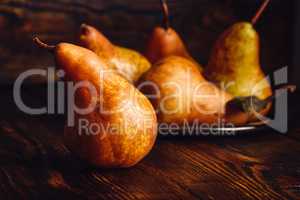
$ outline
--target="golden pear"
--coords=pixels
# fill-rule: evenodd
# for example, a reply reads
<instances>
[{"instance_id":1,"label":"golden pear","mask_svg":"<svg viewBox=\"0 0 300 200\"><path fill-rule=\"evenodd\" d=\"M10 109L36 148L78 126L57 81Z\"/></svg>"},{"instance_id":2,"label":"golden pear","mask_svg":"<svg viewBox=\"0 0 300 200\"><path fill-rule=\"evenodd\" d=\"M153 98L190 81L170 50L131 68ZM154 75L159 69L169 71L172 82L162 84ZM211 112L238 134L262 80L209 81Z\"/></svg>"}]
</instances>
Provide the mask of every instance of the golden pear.
<instances>
[{"instance_id":1,"label":"golden pear","mask_svg":"<svg viewBox=\"0 0 300 200\"><path fill-rule=\"evenodd\" d=\"M86 24L82 24L80 34L80 41L81 45L91 50L96 53L96 54L107 62L109 66L122 76L129 81L133 83L139 79L141 75L147 71L151 66L148 60L142 55L136 51L122 47L114 45L100 32L95 28Z\"/></svg>"},{"instance_id":2,"label":"golden pear","mask_svg":"<svg viewBox=\"0 0 300 200\"><path fill-rule=\"evenodd\" d=\"M256 96L262 100L272 95L271 87L269 82L262 70L260 63L259 54L260 50L258 33L256 32L251 23L244 22L235 24L224 32L217 41L214 46L208 65L205 70L205 74L208 79L209 80L216 83L234 96L237 97Z\"/></svg>"},{"instance_id":3,"label":"golden pear","mask_svg":"<svg viewBox=\"0 0 300 200\"><path fill-rule=\"evenodd\" d=\"M76 85L83 82L88 84L78 88L74 93L75 105L81 109L90 108L89 105L94 105L90 111L85 113L74 111L74 126L66 125L64 136L66 144L70 150L83 159L94 165L101 167L129 167L134 165L146 156L152 148L156 138L157 132L157 122L155 112L149 100L131 84L117 73L113 72L104 60L91 51L82 47L67 43L61 43L56 46L48 46L37 39L34 40L41 46L45 47L54 52L57 66L65 72L68 82ZM82 121L89 125L88 128L80 126ZM90 88L91 86L95 89L94 94Z\"/></svg>"}]
</instances>

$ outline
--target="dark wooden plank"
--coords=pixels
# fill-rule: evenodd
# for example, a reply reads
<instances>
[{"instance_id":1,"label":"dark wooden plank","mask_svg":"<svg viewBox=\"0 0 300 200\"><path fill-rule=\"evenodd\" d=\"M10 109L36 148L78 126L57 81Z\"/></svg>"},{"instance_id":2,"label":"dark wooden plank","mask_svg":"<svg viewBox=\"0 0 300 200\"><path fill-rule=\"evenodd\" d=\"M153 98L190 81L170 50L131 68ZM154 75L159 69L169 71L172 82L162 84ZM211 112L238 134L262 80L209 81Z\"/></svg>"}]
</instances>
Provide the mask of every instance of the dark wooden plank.
<instances>
[{"instance_id":1,"label":"dark wooden plank","mask_svg":"<svg viewBox=\"0 0 300 200\"><path fill-rule=\"evenodd\" d=\"M115 194L111 198L132 198L141 196L145 197L182 198L191 196L207 199L212 196L217 199L221 199L220 190L226 199L298 199L297 186L300 175L297 169L300 159L294 158L300 151L299 144L287 138L270 134L265 135L267 136L233 139L195 140L191 140L187 139L183 141L175 140L162 140L157 143L156 147L151 154L141 163L135 168L127 170L107 170L87 169L79 178L67 173L67 182L79 184L78 186L84 193L89 187L95 195L99 189L104 196ZM65 168L67 163L61 163L56 166L65 174ZM34 132L32 127L30 131L30 122L26 121L27 128L23 127L28 132ZM289 145L289 149L283 148ZM280 185L285 181L285 185ZM53 155L49 157L56 158ZM188 190L188 194L184 192Z\"/></svg>"},{"instance_id":2,"label":"dark wooden plank","mask_svg":"<svg viewBox=\"0 0 300 200\"><path fill-rule=\"evenodd\" d=\"M235 177L242 182L240 183L251 191L260 191L259 194L266 196L261 199L278 199L282 198L291 199L298 199L300 196L300 191L298 187L300 182L300 174L298 168L300 164L300 160L297 156L299 149L299 143L289 139L289 138L277 135L275 133L271 134L264 133L267 135L256 135L249 137L217 139L216 141L213 141L217 146L207 144L207 142L200 142L194 145L185 145L186 148L190 149L190 154L200 151L204 154L208 154L210 156L201 156L201 160L205 160L204 162L208 159L207 164L210 165L208 161L210 160L211 165L215 165L217 171L221 169L226 177L226 170L230 171L229 175L233 175L232 180L233 181ZM198 158L194 156L193 159ZM191 140L189 143L193 143Z\"/></svg>"},{"instance_id":3,"label":"dark wooden plank","mask_svg":"<svg viewBox=\"0 0 300 200\"><path fill-rule=\"evenodd\" d=\"M83 171L80 177L74 177L74 174L70 174L69 179L69 183L79 183L78 187L80 187L83 192L91 190L91 194L96 194L105 199L109 198L114 199L135 199L141 197L152 199L161 199L159 198L168 199L196 199L193 195L178 186L176 182L169 180L164 177L151 174L154 171L145 170L139 167L126 170L104 170L91 169L91 167L84 164L80 166L80 163L69 159L78 159L73 157L68 152L63 155L59 149L63 148L61 141L53 141L51 134L48 135L49 131L41 122L41 120L36 120L28 119L22 122L18 121L13 122L13 124L25 133L31 133L31 137L38 138L37 140L45 146L45 151L49 158L49 159L58 161L55 163L48 163L59 170L68 175L70 170L69 163L72 162L78 166L73 169L76 173ZM64 161L68 159L68 163ZM42 135L37 135L42 132Z\"/></svg>"},{"instance_id":4,"label":"dark wooden plank","mask_svg":"<svg viewBox=\"0 0 300 200\"><path fill-rule=\"evenodd\" d=\"M150 155L135 167L128 169L116 169L106 170L94 168L81 161L69 152L62 142L63 126L63 118L55 116L31 116L20 113L12 102L11 95L12 90L9 89L1 93L8 98L0 99L1 104L0 143L0 153L1 157L0 168L0 195L9 198L42 198L46 196L50 198L97 199L299 199L300 161L299 155L300 151L299 142L288 137L270 132L254 134L248 136L223 138L213 137L159 139ZM24 93L24 98L34 104L44 100L34 88Z\"/></svg>"},{"instance_id":5,"label":"dark wooden plank","mask_svg":"<svg viewBox=\"0 0 300 200\"><path fill-rule=\"evenodd\" d=\"M38 141L33 140L31 136L30 137L26 136L19 132L8 122L1 121L0 135L1 141L0 147L1 151L1 158L2 158L0 166L1 181L3 184L1 185L2 191L1 196L15 197L9 199L37 199L44 198L44 195L50 198L58 195L62 197L76 197L75 192L67 186L61 177L61 173L53 169L47 169L48 161L40 157L41 155L46 156L46 154L41 152ZM64 190L61 193L60 190Z\"/></svg>"},{"instance_id":6,"label":"dark wooden plank","mask_svg":"<svg viewBox=\"0 0 300 200\"><path fill-rule=\"evenodd\" d=\"M146 173L139 168L133 168L129 170L97 170L81 162L66 149L62 141L63 123L57 117L55 123L59 125L53 129L49 129L53 124L49 118L28 116L19 114L8 118L8 121L3 121L0 127L2 127L1 134L9 132L14 136L7 141L2 140L6 145L11 143L10 148L12 152L24 152L20 157L21 162L16 163L14 158L9 160L5 159L4 163L13 165L17 168L25 165L25 169L29 170L29 176L23 177L16 176L13 178L17 183L19 178L37 181L42 188L35 186L34 191L37 191L37 195L41 195L41 190L56 198L67 195L71 192L78 198L82 196L105 199L135 199L143 197L150 199L156 198L175 199L197 199L190 193L182 189L174 183L159 176L155 176L151 173ZM26 144L30 147L29 150L19 144L14 144L11 140ZM10 177L16 170L10 170L6 172ZM6 149L8 145L1 147L0 144L0 149ZM7 158L7 150L2 154ZM27 195L33 195L29 191ZM33 168L28 169L28 165ZM53 192L58 190L63 192ZM34 98L31 103L34 103ZM6 191L9 189L5 187Z\"/></svg>"},{"instance_id":7,"label":"dark wooden plank","mask_svg":"<svg viewBox=\"0 0 300 200\"><path fill-rule=\"evenodd\" d=\"M62 0L52 1L42 0L38 1L30 0L6 0L0 2L0 40L1 68L0 79L3 83L12 82L18 74L27 69L36 68L43 68L54 65L52 59L49 55L32 44L32 37L37 35L49 43L56 43L62 41L77 43L79 27L82 22L89 23L96 26L110 38L116 44L132 48L142 52L153 27L161 23L161 11L159 0L127 1L112 0L88 1L84 0L70 1ZM228 1L210 0L187 0L183 1L173 0L169 2L172 26L178 31L186 43L194 58L204 65L207 63L213 44L221 32L233 23L240 20L249 20L261 1L248 1L232 0ZM291 46L291 29L290 20L292 16L291 2L273 1L271 7L266 11L256 27L261 36L262 48L262 65L264 69L268 73L278 68L290 64Z\"/></svg>"}]
</instances>

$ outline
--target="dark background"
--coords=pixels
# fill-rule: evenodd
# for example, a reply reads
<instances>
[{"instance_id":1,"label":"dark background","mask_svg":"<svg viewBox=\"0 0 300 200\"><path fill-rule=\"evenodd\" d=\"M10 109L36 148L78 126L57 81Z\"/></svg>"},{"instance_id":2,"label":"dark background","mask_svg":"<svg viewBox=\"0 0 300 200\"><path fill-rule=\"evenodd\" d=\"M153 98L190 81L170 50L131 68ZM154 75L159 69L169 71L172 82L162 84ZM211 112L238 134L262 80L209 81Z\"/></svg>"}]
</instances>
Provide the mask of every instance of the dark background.
<instances>
[{"instance_id":1,"label":"dark background","mask_svg":"<svg viewBox=\"0 0 300 200\"><path fill-rule=\"evenodd\" d=\"M154 26L161 23L161 13L159 0L13 0L0 0L0 147L0 199L116 199L216 199L220 200L237 199L272 199L276 200L291 199L300 199L300 162L299 95L291 96L289 106L289 131L285 136L265 127L231 137L188 137L158 138L152 152L141 162L131 169L102 169L94 168L81 161L68 150L63 141L64 115L29 115L22 112L16 105L12 97L13 90L11 86L17 74L28 69L46 67L53 64L53 57L47 52L36 48L32 43L32 37L36 35L48 43L55 44L61 41L76 42L79 27L82 22L89 23L96 26L108 36L114 43L143 51L147 38ZM195 58L205 66L214 41L225 28L238 21L251 19L263 0L168 0L171 13L172 26L180 33ZM263 69L268 73L289 64L291 75L290 80L300 83L299 73L300 53L298 49L300 29L300 0L271 0L271 4L255 26L261 37L261 61ZM26 105L37 108L47 105L46 84L35 84L22 88L22 97Z\"/></svg>"},{"instance_id":2,"label":"dark background","mask_svg":"<svg viewBox=\"0 0 300 200\"><path fill-rule=\"evenodd\" d=\"M7 0L0 3L0 81L4 84L11 83L18 74L26 69L46 67L53 64L53 58L46 52L35 47L32 42L32 37L36 35L45 41L52 44L63 41L76 43L80 23L88 23L96 26L116 44L132 48L142 52L153 27L160 24L162 20L162 14L159 0L81 0ZM245 20L249 21L252 17L262 2L262 0L187 0L183 1L175 0L168 0L171 16L171 24L183 38L192 54L204 66L208 60L209 54L215 40L227 27L238 21ZM290 71L293 72L294 49L295 25L295 1L289 0L272 0L270 5L258 22L256 27L261 37L261 63L265 72L269 73L286 65L290 66ZM295 81L298 77L292 77Z\"/></svg>"}]
</instances>

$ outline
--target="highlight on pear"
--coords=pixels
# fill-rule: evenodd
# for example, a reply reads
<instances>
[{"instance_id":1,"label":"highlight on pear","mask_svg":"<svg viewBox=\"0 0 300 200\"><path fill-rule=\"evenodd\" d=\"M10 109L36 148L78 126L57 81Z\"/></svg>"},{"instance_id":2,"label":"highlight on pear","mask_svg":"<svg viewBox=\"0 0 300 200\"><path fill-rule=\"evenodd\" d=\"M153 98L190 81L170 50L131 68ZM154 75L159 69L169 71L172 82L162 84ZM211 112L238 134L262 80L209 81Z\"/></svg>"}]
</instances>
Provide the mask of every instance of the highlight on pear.
<instances>
[{"instance_id":1,"label":"highlight on pear","mask_svg":"<svg viewBox=\"0 0 300 200\"><path fill-rule=\"evenodd\" d=\"M96 166L103 167L129 167L135 165L149 153L153 146L156 139L157 131L157 122L155 112L149 100L131 84L121 76L111 70L103 58L98 56L93 52L85 48L68 43L60 43L55 46L50 46L35 38L34 42L41 47L51 51L54 55L57 67L65 72L67 77L66 81L77 84L84 84L75 92L75 102L77 107L84 108L89 108L90 105L95 105L86 112L81 113L77 112L74 113L74 125L69 127L66 123L64 136L65 142L69 149L81 158ZM91 132L91 128L84 133L81 133L80 124L82 121L102 127L109 127L104 129L100 129L95 133ZM96 90L90 90L91 87Z\"/></svg>"}]
</instances>

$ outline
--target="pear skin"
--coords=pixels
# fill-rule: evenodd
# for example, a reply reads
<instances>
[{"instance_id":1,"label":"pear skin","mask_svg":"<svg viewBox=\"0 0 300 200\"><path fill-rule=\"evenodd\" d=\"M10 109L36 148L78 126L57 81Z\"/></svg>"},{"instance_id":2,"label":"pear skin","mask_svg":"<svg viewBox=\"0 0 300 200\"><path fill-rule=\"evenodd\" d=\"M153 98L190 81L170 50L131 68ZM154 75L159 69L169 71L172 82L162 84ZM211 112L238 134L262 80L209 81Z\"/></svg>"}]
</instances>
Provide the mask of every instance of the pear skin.
<instances>
[{"instance_id":1,"label":"pear skin","mask_svg":"<svg viewBox=\"0 0 300 200\"><path fill-rule=\"evenodd\" d=\"M195 122L209 124L213 124L222 123L230 125L243 125L253 120L253 114L257 112L261 113L268 109L267 105L269 101L262 101L253 97L235 98L230 94L220 89L212 83L208 82L203 76L199 69L198 65L186 58L175 56L170 56L158 62L142 77L141 82L144 85L139 88L149 98L157 113L159 123L183 125L194 125ZM253 108L251 105L253 98L257 103L257 107Z\"/></svg>"},{"instance_id":2,"label":"pear skin","mask_svg":"<svg viewBox=\"0 0 300 200\"><path fill-rule=\"evenodd\" d=\"M81 45L91 50L96 53L96 54L107 62L109 66L126 79L130 82L134 83L140 78L142 74L146 72L152 66L146 58L136 51L122 47L117 46L113 44L100 32L95 28L91 26L83 24L81 27L80 37L80 41Z\"/></svg>"},{"instance_id":3,"label":"pear skin","mask_svg":"<svg viewBox=\"0 0 300 200\"><path fill-rule=\"evenodd\" d=\"M213 123L224 117L225 113L225 107L227 102L233 98L228 94L222 91L216 86L205 80L196 64L188 59L177 56L170 56L156 63L143 77L143 83L147 83L146 86L141 88L141 91L147 96L151 96L151 101L158 114L158 121L161 123L175 123L181 125L195 122L196 120L202 123Z\"/></svg>"},{"instance_id":4,"label":"pear skin","mask_svg":"<svg viewBox=\"0 0 300 200\"><path fill-rule=\"evenodd\" d=\"M91 93L87 87L80 87L74 94L76 107L87 108L92 102L96 103L96 107L88 113L82 113L74 112L74 126L69 127L66 124L64 137L66 144L70 150L83 159L96 166L103 167L129 167L134 165L147 155L152 148L156 138L157 132L157 122L154 110L148 99L126 80L111 70L107 63L94 53L88 49L67 43L60 43L55 48L55 59L58 67L65 71L67 79L72 83L76 84L86 80L97 90L96 94ZM84 120L90 124L102 128L92 132L91 129L81 129L79 120Z\"/></svg>"},{"instance_id":5,"label":"pear skin","mask_svg":"<svg viewBox=\"0 0 300 200\"><path fill-rule=\"evenodd\" d=\"M198 65L197 63L192 57L189 53L183 41L179 35L174 29L170 27L169 14L169 9L166 1L165 0L161 0L160 2L161 4L162 12L164 16L163 21L163 26L161 26L155 27L150 37L146 47L145 55L152 64L154 64L159 61L170 56L178 56L183 57L189 59L197 64L201 71L202 69L200 65Z\"/></svg>"},{"instance_id":6,"label":"pear skin","mask_svg":"<svg viewBox=\"0 0 300 200\"><path fill-rule=\"evenodd\" d=\"M194 61L194 60L190 55L188 52L186 47L179 35L178 35L174 29L170 28L165 29L165 28L160 27L156 27L153 31L148 42L146 49L145 55L152 64L154 64L160 60L167 57L172 56L179 56L187 58Z\"/></svg>"},{"instance_id":7,"label":"pear skin","mask_svg":"<svg viewBox=\"0 0 300 200\"><path fill-rule=\"evenodd\" d=\"M260 50L259 38L258 34L253 27L251 23L244 22L235 24L224 32L214 45L208 65L205 70L205 74L208 79L209 80L216 83L220 86L225 86L225 89L235 97L256 96L262 100L272 95L272 92L270 84L266 78L265 80L265 75L261 69L259 56Z\"/></svg>"}]
</instances>

